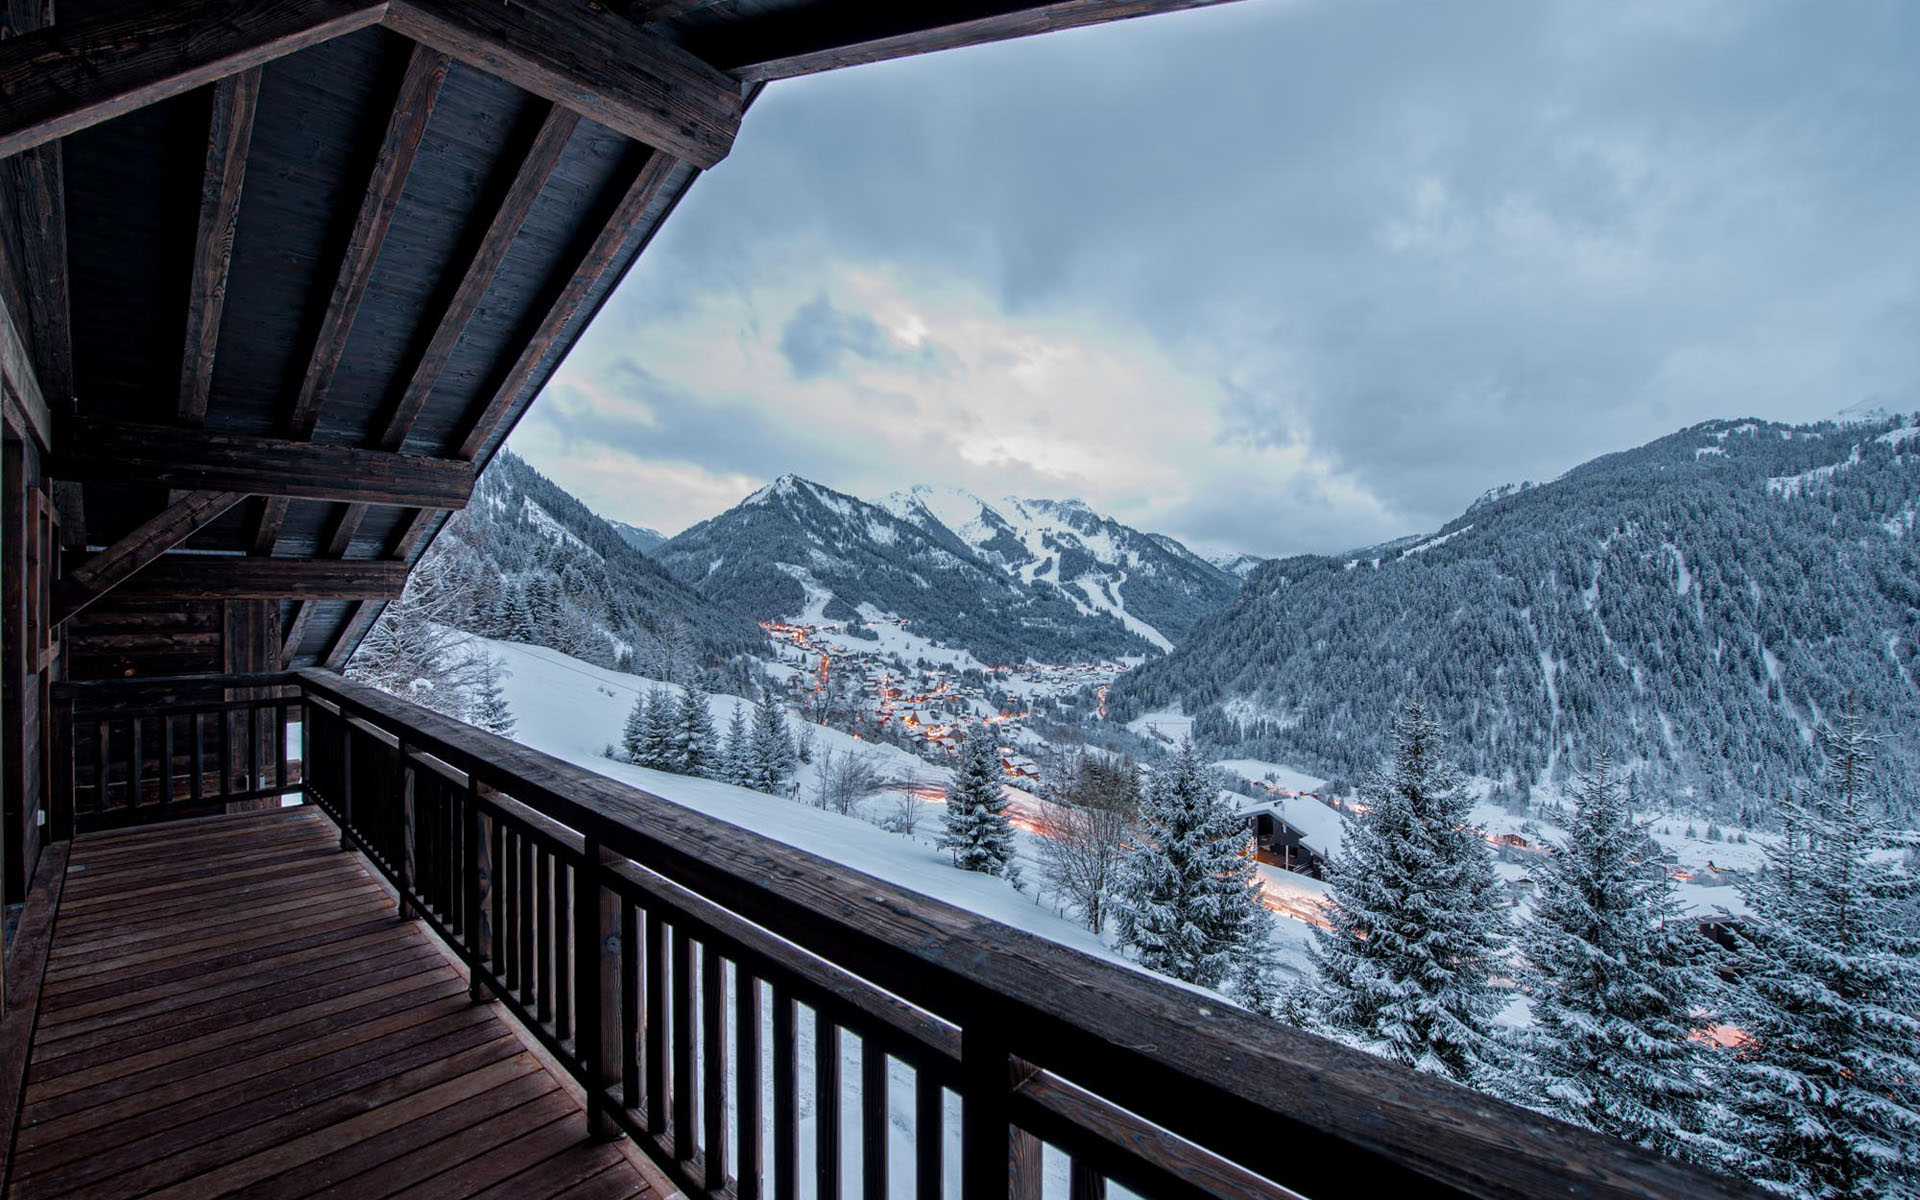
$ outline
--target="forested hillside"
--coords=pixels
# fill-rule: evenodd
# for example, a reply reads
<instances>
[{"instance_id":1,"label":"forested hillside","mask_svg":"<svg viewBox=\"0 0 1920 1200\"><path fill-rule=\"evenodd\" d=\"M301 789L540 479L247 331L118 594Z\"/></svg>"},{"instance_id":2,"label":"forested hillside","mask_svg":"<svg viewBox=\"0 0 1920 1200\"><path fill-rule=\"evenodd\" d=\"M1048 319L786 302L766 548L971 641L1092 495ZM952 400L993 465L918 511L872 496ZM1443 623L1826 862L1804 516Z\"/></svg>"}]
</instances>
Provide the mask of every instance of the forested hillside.
<instances>
[{"instance_id":1,"label":"forested hillside","mask_svg":"<svg viewBox=\"0 0 1920 1200\"><path fill-rule=\"evenodd\" d=\"M1816 774L1813 727L1852 706L1886 739L1881 767L1889 794L1911 815L1920 758L1920 544L1920 418L1795 427L1755 422L1714 422L1584 465L1545 485L1495 490L1432 537L1351 556L1290 558L1259 567L1233 605L1201 623L1174 653L1124 676L1108 701L1120 719L1177 706L1196 717L1201 736L1241 753L1349 776L1379 760L1384 719L1405 696L1422 696L1468 768L1519 787L1563 778L1600 749L1631 765L1641 792L1689 793L1697 809L1762 818L1786 789Z\"/></svg>"},{"instance_id":2,"label":"forested hillside","mask_svg":"<svg viewBox=\"0 0 1920 1200\"><path fill-rule=\"evenodd\" d=\"M420 568L453 605L450 622L473 632L546 646L604 666L628 664L655 678L681 679L739 656L767 654L765 635L750 619L706 601L632 546L625 535L511 453L502 451L482 475L469 508L457 514L434 543Z\"/></svg>"}]
</instances>

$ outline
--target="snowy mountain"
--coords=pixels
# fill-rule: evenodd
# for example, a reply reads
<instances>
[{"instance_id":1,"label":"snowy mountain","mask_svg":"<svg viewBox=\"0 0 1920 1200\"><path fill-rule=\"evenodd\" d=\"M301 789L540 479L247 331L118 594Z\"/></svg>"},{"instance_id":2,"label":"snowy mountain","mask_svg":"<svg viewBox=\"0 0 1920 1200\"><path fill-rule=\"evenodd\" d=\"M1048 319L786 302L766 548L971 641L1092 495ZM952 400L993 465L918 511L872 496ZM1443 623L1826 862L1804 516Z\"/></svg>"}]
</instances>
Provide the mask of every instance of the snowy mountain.
<instances>
[{"instance_id":1,"label":"snowy mountain","mask_svg":"<svg viewBox=\"0 0 1920 1200\"><path fill-rule=\"evenodd\" d=\"M1920 417L1793 427L1752 421L1710 423L1580 466L1553 482L1492 492L1435 534L1348 555L1277 560L1256 571L1232 605L1202 621L1173 653L1121 677L1108 702L1120 720L1176 709L1194 717L1197 734L1238 754L1351 777L1377 761L1380 737L1401 698L1419 693L1445 724L1462 765L1515 787L1564 778L1603 748L1632 767L1646 804L1672 799L1723 817L1759 816L1815 772L1814 728L1851 704L1884 736L1880 779L1902 809L1913 811L1920 756Z\"/></svg>"},{"instance_id":2,"label":"snowy mountain","mask_svg":"<svg viewBox=\"0 0 1920 1200\"><path fill-rule=\"evenodd\" d=\"M481 476L469 506L451 520L424 557L420 570L447 581L445 589L458 602L449 622L473 632L551 647L607 667L622 663L673 679L721 665L738 656L767 654L767 638L753 622L700 596L635 548L620 527L595 515L581 502L509 452L502 451Z\"/></svg>"},{"instance_id":3,"label":"snowy mountain","mask_svg":"<svg viewBox=\"0 0 1920 1200\"><path fill-rule=\"evenodd\" d=\"M1241 580L1245 580L1260 566L1270 560L1254 555L1237 552L1222 552L1206 555L1207 561L1217 568Z\"/></svg>"},{"instance_id":4,"label":"snowy mountain","mask_svg":"<svg viewBox=\"0 0 1920 1200\"><path fill-rule=\"evenodd\" d=\"M969 509L943 497L944 518L927 506L902 505L907 516L788 474L731 509L680 534L654 552L655 559L704 596L760 619L787 618L818 622L895 618L908 620L915 633L967 650L986 663L1091 661L1152 653L1172 641L1135 612L1135 603L1183 633L1205 601L1184 612L1185 592L1160 587L1160 574L1174 557L1158 548L1151 569L1130 568L1126 556L1104 549L1116 571L1104 574L1088 545L1099 543L1101 517L1056 508L1022 510L1018 525L985 504ZM1219 577L1216 604L1232 593L1232 581Z\"/></svg>"},{"instance_id":5,"label":"snowy mountain","mask_svg":"<svg viewBox=\"0 0 1920 1200\"><path fill-rule=\"evenodd\" d=\"M1003 499L996 507L964 489L920 486L887 496L878 503L896 517L930 533L944 532L971 546L980 559L1030 589L1052 589L1087 614L1106 613L1162 651L1170 650L1199 618L1221 608L1239 588L1237 580L1168 536L1142 533L1098 513L1078 500Z\"/></svg>"},{"instance_id":6,"label":"snowy mountain","mask_svg":"<svg viewBox=\"0 0 1920 1200\"><path fill-rule=\"evenodd\" d=\"M653 528L607 519L607 524L627 545L644 554L650 552L669 539L667 535Z\"/></svg>"}]
</instances>

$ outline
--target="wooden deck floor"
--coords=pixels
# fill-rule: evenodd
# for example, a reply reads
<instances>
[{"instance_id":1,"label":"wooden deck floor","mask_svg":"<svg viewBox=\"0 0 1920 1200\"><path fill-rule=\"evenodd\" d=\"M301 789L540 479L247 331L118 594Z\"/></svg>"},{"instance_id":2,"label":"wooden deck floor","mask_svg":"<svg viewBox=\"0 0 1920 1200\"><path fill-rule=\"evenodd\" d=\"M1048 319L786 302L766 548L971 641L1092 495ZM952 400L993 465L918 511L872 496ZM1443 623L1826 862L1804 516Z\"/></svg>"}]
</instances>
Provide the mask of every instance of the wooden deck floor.
<instances>
[{"instance_id":1,"label":"wooden deck floor","mask_svg":"<svg viewBox=\"0 0 1920 1200\"><path fill-rule=\"evenodd\" d=\"M392 902L355 855L339 853L334 827L313 809L287 809L90 836L75 841L50 953L11 1173L13 1196L353 1196L635 1197L648 1194L644 1178L618 1146L588 1142L579 1105L490 1006L470 1005L462 976L417 925L398 922Z\"/></svg>"}]
</instances>

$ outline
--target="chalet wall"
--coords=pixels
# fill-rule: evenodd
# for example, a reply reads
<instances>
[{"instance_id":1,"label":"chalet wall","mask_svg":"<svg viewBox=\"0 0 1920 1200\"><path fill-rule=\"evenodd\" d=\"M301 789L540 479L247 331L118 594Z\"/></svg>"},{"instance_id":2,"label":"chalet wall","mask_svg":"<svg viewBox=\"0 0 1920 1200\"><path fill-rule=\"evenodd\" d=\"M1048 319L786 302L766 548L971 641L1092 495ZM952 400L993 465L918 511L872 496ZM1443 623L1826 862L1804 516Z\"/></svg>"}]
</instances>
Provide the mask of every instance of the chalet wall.
<instances>
[{"instance_id":1,"label":"chalet wall","mask_svg":"<svg viewBox=\"0 0 1920 1200\"><path fill-rule=\"evenodd\" d=\"M59 647L50 622L52 590L59 569L58 521L43 470L45 425L29 410L39 397L28 367L11 355L0 359L0 393L4 393L4 440L0 442L0 625L4 625L4 649L0 651L0 869L4 870L4 895L9 903L21 900L39 854L47 795L48 709L51 685L60 673Z\"/></svg>"}]
</instances>

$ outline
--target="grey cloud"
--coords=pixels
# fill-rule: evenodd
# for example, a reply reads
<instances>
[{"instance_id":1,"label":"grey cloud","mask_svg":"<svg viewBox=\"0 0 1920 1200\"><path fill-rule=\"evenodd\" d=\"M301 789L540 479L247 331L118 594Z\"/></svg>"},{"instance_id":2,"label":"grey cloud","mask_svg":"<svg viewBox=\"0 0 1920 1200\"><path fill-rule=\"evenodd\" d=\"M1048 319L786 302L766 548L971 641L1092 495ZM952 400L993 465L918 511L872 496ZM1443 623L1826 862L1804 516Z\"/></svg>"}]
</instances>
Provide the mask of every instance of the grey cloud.
<instances>
[{"instance_id":1,"label":"grey cloud","mask_svg":"<svg viewBox=\"0 0 1920 1200\"><path fill-rule=\"evenodd\" d=\"M1227 414L1232 437L1260 445L1304 441L1407 519L1409 530L1354 529L1285 491L1261 498L1263 528L1297 531L1296 549L1335 549L1440 523L1491 484L1553 475L1582 460L1716 415L1815 419L1870 394L1920 404L1920 342L1908 334L1920 295L1920 156L1910 126L1920 107L1920 7L1909 0L1583 3L1578 0L1308 0L1238 4L783 82L758 101L730 158L700 183L614 304L648 304L638 293L751 279L766 247L798 240L831 256L972 277L1015 315L1061 306L1100 310L1238 379L1248 395ZM830 372L843 355L890 352L882 330L821 296L788 319L779 343L798 378ZM1191 516L1248 532L1250 502L1224 499ZM727 437L705 454L739 457ZM940 460L915 473L939 480Z\"/></svg>"}]
</instances>

